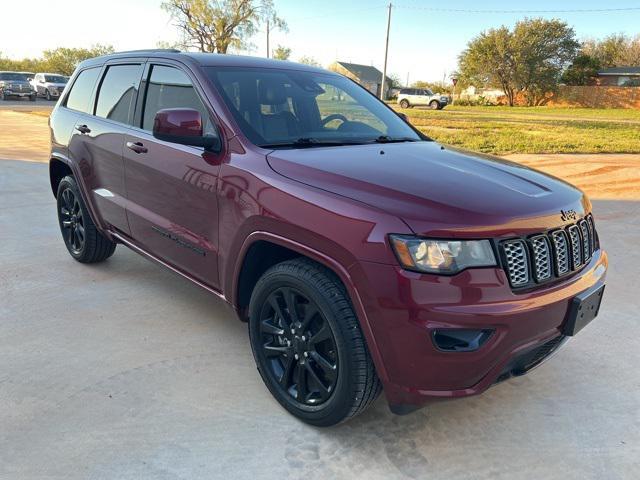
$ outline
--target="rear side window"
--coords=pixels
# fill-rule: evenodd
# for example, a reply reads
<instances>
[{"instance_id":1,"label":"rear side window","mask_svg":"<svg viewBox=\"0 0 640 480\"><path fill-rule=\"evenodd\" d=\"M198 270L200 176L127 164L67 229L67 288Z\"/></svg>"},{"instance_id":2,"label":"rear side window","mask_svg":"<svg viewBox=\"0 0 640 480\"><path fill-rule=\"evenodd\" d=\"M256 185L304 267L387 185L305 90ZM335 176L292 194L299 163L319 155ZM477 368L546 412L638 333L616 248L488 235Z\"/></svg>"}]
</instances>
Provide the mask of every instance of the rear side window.
<instances>
[{"instance_id":1,"label":"rear side window","mask_svg":"<svg viewBox=\"0 0 640 480\"><path fill-rule=\"evenodd\" d=\"M90 109L89 104L92 92L100 72L100 67L86 69L79 74L74 83L66 101L66 107L82 112L90 113Z\"/></svg>"},{"instance_id":2,"label":"rear side window","mask_svg":"<svg viewBox=\"0 0 640 480\"><path fill-rule=\"evenodd\" d=\"M96 116L123 123L130 123L135 105L140 80L142 73L142 65L114 65L108 67L101 84L98 97L95 114Z\"/></svg>"},{"instance_id":3,"label":"rear side window","mask_svg":"<svg viewBox=\"0 0 640 480\"><path fill-rule=\"evenodd\" d=\"M207 110L198 95L189 77L183 72L177 68L159 65L154 65L149 79L145 101L142 126L143 130L152 131L156 113L160 110L170 108L191 108L199 111L202 115L204 131L205 134L215 134L215 130L210 120Z\"/></svg>"}]
</instances>

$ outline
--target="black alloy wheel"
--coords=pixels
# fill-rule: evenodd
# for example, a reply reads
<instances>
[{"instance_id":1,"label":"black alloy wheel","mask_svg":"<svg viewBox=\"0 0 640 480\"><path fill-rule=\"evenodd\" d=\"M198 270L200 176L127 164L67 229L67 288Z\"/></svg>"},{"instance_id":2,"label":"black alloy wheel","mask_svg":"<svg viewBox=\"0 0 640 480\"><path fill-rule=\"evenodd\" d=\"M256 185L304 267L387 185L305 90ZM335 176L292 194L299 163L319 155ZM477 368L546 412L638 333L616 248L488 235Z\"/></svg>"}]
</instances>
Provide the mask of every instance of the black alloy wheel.
<instances>
[{"instance_id":1,"label":"black alloy wheel","mask_svg":"<svg viewBox=\"0 0 640 480\"><path fill-rule=\"evenodd\" d=\"M69 187L61 191L61 200L58 205L60 222L63 237L67 246L73 254L80 255L85 245L85 230L83 213L80 204L79 200L76 196L75 192Z\"/></svg>"},{"instance_id":2,"label":"black alloy wheel","mask_svg":"<svg viewBox=\"0 0 640 480\"><path fill-rule=\"evenodd\" d=\"M66 176L59 183L56 196L57 202L57 210L60 229L67 249L73 258L82 263L96 263L108 259L114 252L117 245L99 231L94 224L84 203L74 177Z\"/></svg>"},{"instance_id":3,"label":"black alloy wheel","mask_svg":"<svg viewBox=\"0 0 640 480\"><path fill-rule=\"evenodd\" d=\"M292 399L303 405L319 405L327 401L334 392L338 376L339 366L336 343L329 324L313 301L297 289L290 287L280 287L271 292L261 310L260 317L260 333L261 353L264 357L270 375L277 379L279 385Z\"/></svg>"},{"instance_id":4,"label":"black alloy wheel","mask_svg":"<svg viewBox=\"0 0 640 480\"><path fill-rule=\"evenodd\" d=\"M249 306L249 331L252 350L261 377L276 400L289 412L306 423L317 426L328 426L337 424L364 411L377 397L382 389L358 321L345 288L340 280L332 271L309 259L300 257L274 265L263 274L253 289Z\"/></svg>"}]
</instances>

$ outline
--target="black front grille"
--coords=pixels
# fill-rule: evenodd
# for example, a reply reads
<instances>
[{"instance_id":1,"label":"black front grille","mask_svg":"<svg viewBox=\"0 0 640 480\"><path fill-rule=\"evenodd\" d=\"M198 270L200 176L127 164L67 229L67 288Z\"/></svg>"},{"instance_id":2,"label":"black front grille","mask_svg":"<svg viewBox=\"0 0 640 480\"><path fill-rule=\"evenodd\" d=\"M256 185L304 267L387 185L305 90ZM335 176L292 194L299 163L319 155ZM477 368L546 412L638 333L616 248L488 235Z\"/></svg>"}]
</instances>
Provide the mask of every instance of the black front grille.
<instances>
[{"instance_id":1,"label":"black front grille","mask_svg":"<svg viewBox=\"0 0 640 480\"><path fill-rule=\"evenodd\" d=\"M530 287L550 281L576 271L588 263L597 247L597 236L592 216L589 215L583 219L564 228L534 235L527 238L510 239L500 242L500 250L504 266L511 286L515 289Z\"/></svg>"}]
</instances>

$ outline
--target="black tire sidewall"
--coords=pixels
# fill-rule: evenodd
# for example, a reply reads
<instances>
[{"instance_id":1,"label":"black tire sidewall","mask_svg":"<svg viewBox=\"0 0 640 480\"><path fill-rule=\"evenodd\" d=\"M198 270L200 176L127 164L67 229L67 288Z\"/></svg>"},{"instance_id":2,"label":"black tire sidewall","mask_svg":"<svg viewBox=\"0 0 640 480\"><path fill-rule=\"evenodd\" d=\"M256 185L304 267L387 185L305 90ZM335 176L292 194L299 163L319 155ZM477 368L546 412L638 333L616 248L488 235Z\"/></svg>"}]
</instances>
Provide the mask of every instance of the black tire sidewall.
<instances>
[{"instance_id":1,"label":"black tire sidewall","mask_svg":"<svg viewBox=\"0 0 640 480\"><path fill-rule=\"evenodd\" d=\"M74 178L69 176L66 176L59 182L57 193L57 209L58 221L62 236L66 247L71 256L77 260L82 260L87 252L89 228L93 227L93 224L90 218ZM62 194L66 189L70 189L78 200L83 217L83 222L85 229L85 239L82 248L79 252L74 252L69 244L65 235L60 214L61 200Z\"/></svg>"},{"instance_id":2,"label":"black tire sidewall","mask_svg":"<svg viewBox=\"0 0 640 480\"><path fill-rule=\"evenodd\" d=\"M249 329L251 346L256 364L265 384L276 399L282 406L294 415L309 423L317 425L331 425L339 422L349 414L352 406L355 393L351 379L354 367L351 352L339 323L340 312L325 294L321 292L303 275L297 276L280 271L270 271L262 277L256 285L251 299ZM259 329L260 313L262 306L270 294L275 290L283 286L293 287L305 295L317 305L332 330L337 350L338 362L338 378L335 389L329 400L318 406L304 406L295 401L288 393L283 390L272 376L260 350L260 333Z\"/></svg>"}]
</instances>

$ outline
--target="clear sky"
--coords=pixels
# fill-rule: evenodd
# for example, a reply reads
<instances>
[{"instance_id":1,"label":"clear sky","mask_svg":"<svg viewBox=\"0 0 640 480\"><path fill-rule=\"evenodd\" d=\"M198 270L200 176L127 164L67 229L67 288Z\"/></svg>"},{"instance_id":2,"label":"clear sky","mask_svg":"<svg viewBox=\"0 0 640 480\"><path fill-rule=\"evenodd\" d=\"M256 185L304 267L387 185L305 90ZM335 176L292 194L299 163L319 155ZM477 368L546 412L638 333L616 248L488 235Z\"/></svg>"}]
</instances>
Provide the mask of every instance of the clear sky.
<instances>
[{"instance_id":1,"label":"clear sky","mask_svg":"<svg viewBox=\"0 0 640 480\"><path fill-rule=\"evenodd\" d=\"M527 1L473 0L441 1L398 0L393 3L388 72L396 74L405 82L408 73L411 80L438 80L455 68L457 56L471 38L486 29L504 24L509 25L526 16L540 16L563 19L573 26L579 38L602 37L612 33L640 34L640 11L581 13L462 13L429 9L510 10L559 10L640 7L640 1L624 0L543 0ZM154 47L159 40L173 41L177 36L166 13L160 9L161 0L55 0L31 0L25 3L32 13L21 15L18 9L10 15L0 15L0 52L8 57L38 56L42 50L62 46L90 46L95 43L112 44L118 50ZM337 59L376 66L382 70L387 10L385 2L357 0L275 0L277 11L289 24L289 33L273 32L272 45L282 44L293 49L293 61L304 55L313 57L325 66ZM265 55L265 40L262 32L253 39L256 48L244 54Z\"/></svg>"}]
</instances>

